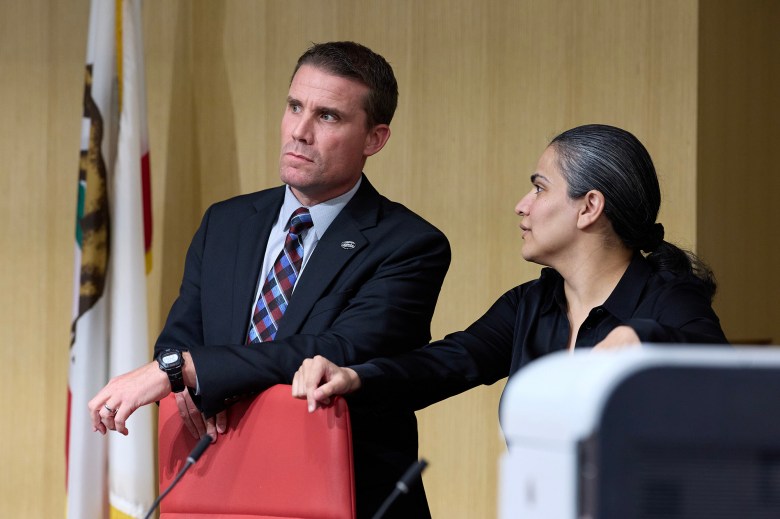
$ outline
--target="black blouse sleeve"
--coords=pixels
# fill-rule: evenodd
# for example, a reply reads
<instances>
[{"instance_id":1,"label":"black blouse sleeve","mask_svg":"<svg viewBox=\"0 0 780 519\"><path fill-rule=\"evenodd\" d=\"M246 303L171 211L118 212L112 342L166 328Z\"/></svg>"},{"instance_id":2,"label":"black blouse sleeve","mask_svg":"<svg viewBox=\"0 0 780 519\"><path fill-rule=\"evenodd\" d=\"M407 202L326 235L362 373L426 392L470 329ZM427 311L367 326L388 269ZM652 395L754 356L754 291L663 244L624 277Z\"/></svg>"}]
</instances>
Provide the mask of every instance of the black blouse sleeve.
<instances>
[{"instance_id":1,"label":"black blouse sleeve","mask_svg":"<svg viewBox=\"0 0 780 519\"><path fill-rule=\"evenodd\" d=\"M709 294L697 279L683 279L664 284L658 291L657 297L649 297L643 304L644 308L624 323L633 328L642 342L659 343L679 343L724 344L727 340L722 330L717 316L711 306Z\"/></svg>"},{"instance_id":2,"label":"black blouse sleeve","mask_svg":"<svg viewBox=\"0 0 780 519\"><path fill-rule=\"evenodd\" d=\"M482 384L491 384L507 376L509 372L518 302L522 296L519 286L500 297L485 314L464 331L453 333L420 349L401 355L384 359L375 359L365 364L352 366L361 378L362 388L355 396L362 401L369 400L373 403L419 409Z\"/></svg>"}]
</instances>

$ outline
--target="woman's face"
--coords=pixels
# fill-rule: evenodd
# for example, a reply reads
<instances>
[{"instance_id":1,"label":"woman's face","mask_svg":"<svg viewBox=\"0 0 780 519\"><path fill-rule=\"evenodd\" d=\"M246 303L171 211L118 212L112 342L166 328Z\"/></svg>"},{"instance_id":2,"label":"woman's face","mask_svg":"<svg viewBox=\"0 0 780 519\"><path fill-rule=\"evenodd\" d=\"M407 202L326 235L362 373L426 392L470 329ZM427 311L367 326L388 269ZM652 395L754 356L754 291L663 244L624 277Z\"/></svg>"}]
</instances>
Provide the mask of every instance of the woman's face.
<instances>
[{"instance_id":1,"label":"woman's face","mask_svg":"<svg viewBox=\"0 0 780 519\"><path fill-rule=\"evenodd\" d=\"M532 189L516 204L515 213L522 217L520 224L523 242L522 255L525 260L554 267L561 261L572 258L573 251L573 243L578 231L577 224L580 204L575 200L570 199L567 193L568 185L559 168L557 154L553 147L548 147L539 159L535 172L531 176Z\"/></svg>"}]
</instances>

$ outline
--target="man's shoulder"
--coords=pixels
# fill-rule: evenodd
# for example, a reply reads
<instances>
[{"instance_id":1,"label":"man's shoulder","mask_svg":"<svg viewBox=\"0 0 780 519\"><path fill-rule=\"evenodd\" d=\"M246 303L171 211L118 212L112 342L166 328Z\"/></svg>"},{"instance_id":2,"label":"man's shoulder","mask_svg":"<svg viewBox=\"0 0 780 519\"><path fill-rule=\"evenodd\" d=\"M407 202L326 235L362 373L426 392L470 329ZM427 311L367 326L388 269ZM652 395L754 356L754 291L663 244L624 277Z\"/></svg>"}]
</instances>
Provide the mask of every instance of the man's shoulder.
<instances>
[{"instance_id":1,"label":"man's shoulder","mask_svg":"<svg viewBox=\"0 0 780 519\"><path fill-rule=\"evenodd\" d=\"M440 250L448 256L451 254L449 241L444 232L431 222L402 204L384 198L380 208L376 227L364 229L368 236L374 235L372 239L381 241L401 249L410 246L424 247L428 250Z\"/></svg>"},{"instance_id":2,"label":"man's shoulder","mask_svg":"<svg viewBox=\"0 0 780 519\"><path fill-rule=\"evenodd\" d=\"M366 228L371 227L385 231L396 231L415 234L424 233L431 233L443 236L445 235L433 224L401 203L392 200L381 194L364 178L363 185L344 210Z\"/></svg>"},{"instance_id":3,"label":"man's shoulder","mask_svg":"<svg viewBox=\"0 0 780 519\"><path fill-rule=\"evenodd\" d=\"M382 202L381 207L382 211L381 215L383 219L391 221L396 221L398 225L404 225L417 227L422 231L434 232L443 234L435 225L420 215L404 205L398 202L393 201L385 197L380 195Z\"/></svg>"},{"instance_id":4,"label":"man's shoulder","mask_svg":"<svg viewBox=\"0 0 780 519\"><path fill-rule=\"evenodd\" d=\"M230 198L213 203L207 210L210 213L231 213L249 211L254 211L268 205L273 204L281 205L284 197L284 186L279 186L250 193L237 195Z\"/></svg>"}]
</instances>

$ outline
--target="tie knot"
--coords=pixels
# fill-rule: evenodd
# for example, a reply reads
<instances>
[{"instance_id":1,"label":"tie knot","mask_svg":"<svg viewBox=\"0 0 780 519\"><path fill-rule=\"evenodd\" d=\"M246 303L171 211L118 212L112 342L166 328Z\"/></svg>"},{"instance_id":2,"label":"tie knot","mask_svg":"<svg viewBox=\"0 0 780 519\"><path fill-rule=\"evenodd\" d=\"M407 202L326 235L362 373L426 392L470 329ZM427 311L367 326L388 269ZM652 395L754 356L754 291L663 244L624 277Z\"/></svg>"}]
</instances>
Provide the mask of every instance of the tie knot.
<instances>
[{"instance_id":1,"label":"tie knot","mask_svg":"<svg viewBox=\"0 0 780 519\"><path fill-rule=\"evenodd\" d=\"M303 206L292 213L290 218L289 233L291 234L298 235L305 230L313 226L312 218L308 209Z\"/></svg>"}]
</instances>

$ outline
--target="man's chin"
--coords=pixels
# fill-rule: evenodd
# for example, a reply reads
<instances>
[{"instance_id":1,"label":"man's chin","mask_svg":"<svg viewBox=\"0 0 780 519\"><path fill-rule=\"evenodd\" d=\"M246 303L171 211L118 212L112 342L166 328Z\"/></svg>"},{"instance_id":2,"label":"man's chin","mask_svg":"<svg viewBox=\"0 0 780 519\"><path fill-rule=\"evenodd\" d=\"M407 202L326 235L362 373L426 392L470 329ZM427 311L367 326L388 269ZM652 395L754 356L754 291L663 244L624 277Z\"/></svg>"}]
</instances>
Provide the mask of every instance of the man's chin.
<instances>
[{"instance_id":1,"label":"man's chin","mask_svg":"<svg viewBox=\"0 0 780 519\"><path fill-rule=\"evenodd\" d=\"M280 165L280 177L281 181L288 185L304 187L310 183L313 176L311 172L306 169L300 167L287 165Z\"/></svg>"}]
</instances>

